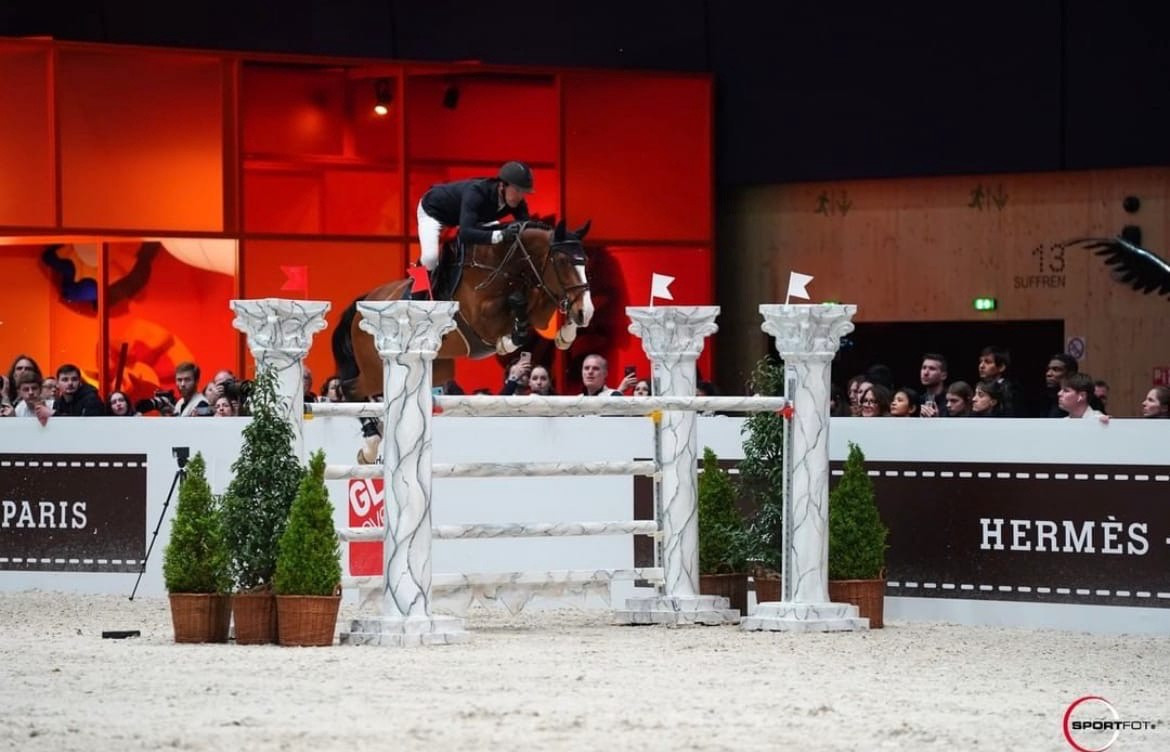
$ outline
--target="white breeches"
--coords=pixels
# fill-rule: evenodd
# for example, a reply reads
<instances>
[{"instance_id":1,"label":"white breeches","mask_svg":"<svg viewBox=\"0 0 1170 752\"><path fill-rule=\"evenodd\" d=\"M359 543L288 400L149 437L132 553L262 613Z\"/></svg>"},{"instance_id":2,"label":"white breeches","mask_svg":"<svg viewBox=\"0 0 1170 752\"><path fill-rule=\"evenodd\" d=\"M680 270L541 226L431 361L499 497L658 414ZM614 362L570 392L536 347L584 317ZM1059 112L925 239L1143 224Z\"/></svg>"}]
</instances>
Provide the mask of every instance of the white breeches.
<instances>
[{"instance_id":1,"label":"white breeches","mask_svg":"<svg viewBox=\"0 0 1170 752\"><path fill-rule=\"evenodd\" d=\"M429 270L433 271L439 260L439 242L442 225L436 220L425 212L420 199L417 210L418 234L421 251L420 256L420 262Z\"/></svg>"}]
</instances>

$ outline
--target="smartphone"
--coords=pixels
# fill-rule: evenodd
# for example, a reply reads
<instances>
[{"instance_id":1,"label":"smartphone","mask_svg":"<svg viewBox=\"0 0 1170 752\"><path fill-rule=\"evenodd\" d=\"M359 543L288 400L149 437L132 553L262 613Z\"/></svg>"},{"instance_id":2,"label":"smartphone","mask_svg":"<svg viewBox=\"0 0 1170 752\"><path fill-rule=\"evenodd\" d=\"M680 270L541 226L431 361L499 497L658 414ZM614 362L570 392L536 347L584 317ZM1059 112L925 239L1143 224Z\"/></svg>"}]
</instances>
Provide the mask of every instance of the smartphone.
<instances>
[{"instance_id":1,"label":"smartphone","mask_svg":"<svg viewBox=\"0 0 1170 752\"><path fill-rule=\"evenodd\" d=\"M519 356L519 360L523 362L527 362L531 361L531 352L527 351L522 351Z\"/></svg>"},{"instance_id":2,"label":"smartphone","mask_svg":"<svg viewBox=\"0 0 1170 752\"><path fill-rule=\"evenodd\" d=\"M624 375L629 376L636 373L636 366L632 365L626 365L624 368Z\"/></svg>"}]
</instances>

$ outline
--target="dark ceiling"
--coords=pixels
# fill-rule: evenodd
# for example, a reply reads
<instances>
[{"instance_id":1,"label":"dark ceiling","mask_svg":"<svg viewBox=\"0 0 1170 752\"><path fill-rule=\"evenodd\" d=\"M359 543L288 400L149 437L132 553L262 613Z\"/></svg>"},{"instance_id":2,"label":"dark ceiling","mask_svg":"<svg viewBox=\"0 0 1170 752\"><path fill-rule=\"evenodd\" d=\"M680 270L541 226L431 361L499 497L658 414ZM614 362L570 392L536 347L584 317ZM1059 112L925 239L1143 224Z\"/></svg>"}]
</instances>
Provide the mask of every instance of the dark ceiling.
<instances>
[{"instance_id":1,"label":"dark ceiling","mask_svg":"<svg viewBox=\"0 0 1170 752\"><path fill-rule=\"evenodd\" d=\"M446 0L365 2L338 0L175 4L104 0L78 12L72 4L9 2L0 7L0 35L50 35L62 40L382 58L672 70L713 73L716 84L716 151L718 182L723 186L851 178L1164 165L1170 163L1170 44L1170 3L1081 0L990 1L963 5L922 1L809 3L726 0L564 1L528 6Z\"/></svg>"}]
</instances>

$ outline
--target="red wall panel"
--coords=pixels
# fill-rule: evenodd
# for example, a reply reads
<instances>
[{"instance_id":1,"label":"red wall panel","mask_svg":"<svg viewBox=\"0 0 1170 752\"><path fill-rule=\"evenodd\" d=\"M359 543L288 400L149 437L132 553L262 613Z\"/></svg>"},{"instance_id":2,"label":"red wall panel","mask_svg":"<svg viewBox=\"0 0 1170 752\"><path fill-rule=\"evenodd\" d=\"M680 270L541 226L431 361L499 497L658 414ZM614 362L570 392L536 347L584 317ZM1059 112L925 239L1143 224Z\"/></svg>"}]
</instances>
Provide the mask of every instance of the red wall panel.
<instances>
[{"instance_id":1,"label":"red wall panel","mask_svg":"<svg viewBox=\"0 0 1170 752\"><path fill-rule=\"evenodd\" d=\"M212 56L63 49L59 53L58 84L62 207L65 226L83 228L131 228L214 232L223 230L223 63Z\"/></svg>"},{"instance_id":2,"label":"red wall panel","mask_svg":"<svg viewBox=\"0 0 1170 752\"><path fill-rule=\"evenodd\" d=\"M27 227L50 227L55 225L55 181L53 155L54 136L51 125L48 80L48 49L19 45L6 46L0 43L0 102L4 103L4 114L0 119L0 224Z\"/></svg>"},{"instance_id":3,"label":"red wall panel","mask_svg":"<svg viewBox=\"0 0 1170 752\"><path fill-rule=\"evenodd\" d=\"M594 217L598 239L677 241L709 243L712 235L711 81L692 77L650 77L597 73L572 73L564 77L566 207L570 217Z\"/></svg>"}]
</instances>

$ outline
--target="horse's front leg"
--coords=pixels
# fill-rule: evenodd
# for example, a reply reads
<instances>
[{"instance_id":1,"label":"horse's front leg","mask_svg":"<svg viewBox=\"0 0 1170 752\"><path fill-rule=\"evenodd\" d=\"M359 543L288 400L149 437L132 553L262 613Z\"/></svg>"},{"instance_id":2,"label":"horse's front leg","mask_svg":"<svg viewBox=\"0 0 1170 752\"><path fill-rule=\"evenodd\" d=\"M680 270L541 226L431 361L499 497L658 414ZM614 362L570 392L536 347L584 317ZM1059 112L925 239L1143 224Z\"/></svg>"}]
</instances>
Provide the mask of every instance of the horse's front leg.
<instances>
[{"instance_id":1,"label":"horse's front leg","mask_svg":"<svg viewBox=\"0 0 1170 752\"><path fill-rule=\"evenodd\" d=\"M557 348L561 350L567 350L576 339L578 326L570 321L566 320L566 322L561 326L556 335L554 341Z\"/></svg>"}]
</instances>

